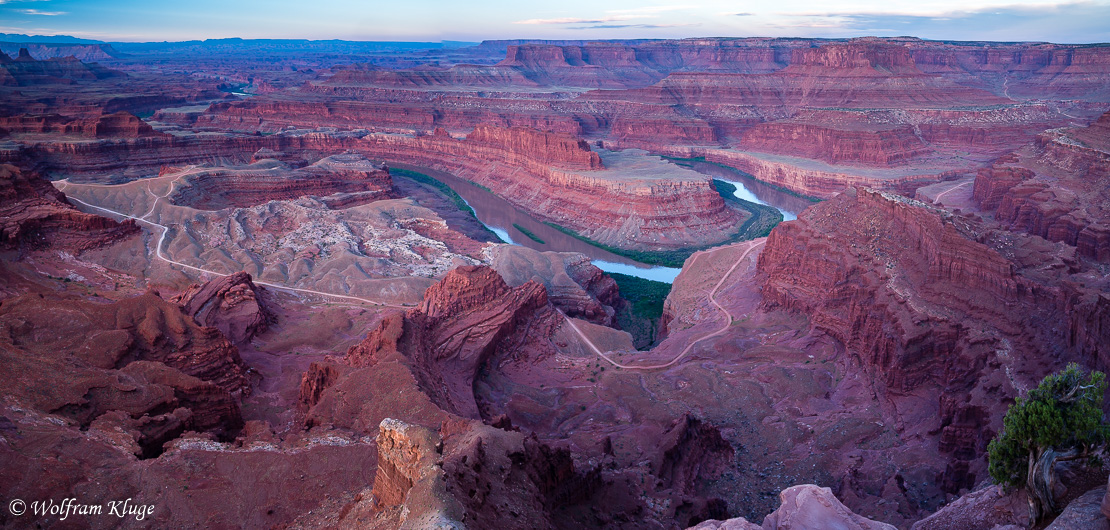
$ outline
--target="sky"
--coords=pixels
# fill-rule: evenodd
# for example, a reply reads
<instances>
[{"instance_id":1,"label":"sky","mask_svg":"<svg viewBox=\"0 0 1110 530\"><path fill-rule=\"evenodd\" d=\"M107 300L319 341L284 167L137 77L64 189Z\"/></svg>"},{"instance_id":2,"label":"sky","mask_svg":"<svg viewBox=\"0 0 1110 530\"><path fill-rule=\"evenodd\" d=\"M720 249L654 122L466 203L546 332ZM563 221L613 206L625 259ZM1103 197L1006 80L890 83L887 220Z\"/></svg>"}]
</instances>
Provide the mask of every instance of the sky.
<instances>
[{"instance_id":1,"label":"sky","mask_svg":"<svg viewBox=\"0 0 1110 530\"><path fill-rule=\"evenodd\" d=\"M738 1L716 0L558 0L539 3L519 0L200 0L178 1L152 0L0 0L0 32L39 35L65 35L109 41L173 41L228 37L332 39L386 41L479 41L487 39L602 39L785 36L815 37L910 36L939 40L1044 41L1064 43L1110 42L1110 0L1049 2L1042 0L841 0L834 3L811 0Z\"/></svg>"}]
</instances>

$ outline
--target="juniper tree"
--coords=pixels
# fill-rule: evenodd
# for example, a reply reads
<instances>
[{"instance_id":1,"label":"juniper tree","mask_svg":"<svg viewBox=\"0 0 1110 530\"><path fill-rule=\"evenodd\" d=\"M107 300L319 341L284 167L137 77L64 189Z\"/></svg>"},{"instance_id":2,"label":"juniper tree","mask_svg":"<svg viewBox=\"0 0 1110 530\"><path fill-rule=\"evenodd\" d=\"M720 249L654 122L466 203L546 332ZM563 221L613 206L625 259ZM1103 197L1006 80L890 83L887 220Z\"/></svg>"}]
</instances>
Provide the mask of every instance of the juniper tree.
<instances>
[{"instance_id":1,"label":"juniper tree","mask_svg":"<svg viewBox=\"0 0 1110 530\"><path fill-rule=\"evenodd\" d=\"M1055 465L1059 462L1086 458L1090 460L1103 448L1110 436L1110 428L1103 421L1102 403L1107 385L1105 374L1097 371L1085 372L1072 362L1061 372L1047 376L1037 387L1018 399L1008 410L1003 421L1003 429L989 445L989 473L996 483L1012 488L1026 488L1029 497L1031 522L1035 522L1045 515L1056 511L1053 488L1056 483Z\"/></svg>"}]
</instances>

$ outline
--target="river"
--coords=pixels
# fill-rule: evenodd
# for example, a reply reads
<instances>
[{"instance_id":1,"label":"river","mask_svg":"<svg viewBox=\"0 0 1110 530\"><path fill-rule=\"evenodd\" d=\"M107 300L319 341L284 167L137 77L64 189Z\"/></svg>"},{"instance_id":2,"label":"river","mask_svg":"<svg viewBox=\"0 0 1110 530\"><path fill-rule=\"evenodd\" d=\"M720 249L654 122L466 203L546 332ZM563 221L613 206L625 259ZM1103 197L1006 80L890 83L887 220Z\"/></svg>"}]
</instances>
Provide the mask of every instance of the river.
<instances>
[{"instance_id":1,"label":"river","mask_svg":"<svg viewBox=\"0 0 1110 530\"><path fill-rule=\"evenodd\" d=\"M504 199L470 182L447 173L429 168L394 162L387 162L388 166L422 173L443 182L465 200L475 212L478 220L508 243L543 251L578 252L587 256L603 271L628 275L671 284L682 269L644 264L602 249L559 231L520 210ZM787 219L794 219L800 210L811 203L808 201L764 185L764 189L751 185L748 181L759 183L739 172L724 174L727 168L700 162L689 162L692 169L730 183L737 187L736 196L743 199L772 206L782 211ZM538 242L524 234L515 225L524 228L544 243Z\"/></svg>"},{"instance_id":2,"label":"river","mask_svg":"<svg viewBox=\"0 0 1110 530\"><path fill-rule=\"evenodd\" d=\"M798 214L814 202L759 181L750 175L741 171L710 162L680 159L672 161L681 166L729 183L737 188L734 194L737 198L751 202L776 208L782 213L785 221L795 220Z\"/></svg>"}]
</instances>

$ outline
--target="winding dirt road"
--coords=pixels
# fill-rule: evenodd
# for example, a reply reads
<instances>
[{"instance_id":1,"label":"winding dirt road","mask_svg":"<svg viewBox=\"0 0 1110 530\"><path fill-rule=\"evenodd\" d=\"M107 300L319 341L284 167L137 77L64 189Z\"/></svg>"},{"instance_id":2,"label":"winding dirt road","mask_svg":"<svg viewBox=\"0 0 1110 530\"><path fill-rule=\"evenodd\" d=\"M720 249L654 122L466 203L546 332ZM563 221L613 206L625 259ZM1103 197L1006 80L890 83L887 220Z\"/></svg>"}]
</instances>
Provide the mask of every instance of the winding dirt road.
<instances>
[{"instance_id":1,"label":"winding dirt road","mask_svg":"<svg viewBox=\"0 0 1110 530\"><path fill-rule=\"evenodd\" d=\"M155 202L147 213L141 218L92 204L68 195L67 199L74 201L87 207L127 219L131 219L162 230L156 245L156 257L164 262L197 272L209 274L222 277L228 274L197 267L176 261L163 255L162 248L168 230L167 226L145 219L153 212L159 200L169 195L169 191L163 196L154 195L148 187L147 191L156 197ZM317 291L308 289L294 288L257 280L252 280L256 284L287 292L311 294L340 299L352 300L383 307L408 308L414 306L408 305L395 304L347 295ZM63 193L70 183L64 180L59 182L63 184L61 189Z\"/></svg>"},{"instance_id":2,"label":"winding dirt road","mask_svg":"<svg viewBox=\"0 0 1110 530\"><path fill-rule=\"evenodd\" d=\"M570 318L560 311L567 322L582 340L587 345L600 357L616 367L625 369L649 370L666 368L674 365L690 353L695 345L707 339L718 336L726 332L734 320L732 316L716 299L716 295L725 282L739 265L744 262L753 250L766 242L765 239L759 242L749 241L745 250L733 265L720 279L709 293L709 300L714 305L727 317L722 327L715 331L704 335L691 342L671 361L663 364L645 366L641 365L628 365L619 363L611 359L607 354L613 352L602 352L578 327ZM708 252L713 252L728 247L720 247ZM703 255L699 254L695 259L695 261Z\"/></svg>"},{"instance_id":3,"label":"winding dirt road","mask_svg":"<svg viewBox=\"0 0 1110 530\"><path fill-rule=\"evenodd\" d=\"M602 352L565 313L559 310L563 317L584 343L600 357L614 366L624 369L649 370L666 368L674 365L688 355L697 344L707 339L723 334L733 322L733 317L715 298L718 291L739 265L744 262L754 249L764 244L766 240L757 242L749 241L744 251L734 264L720 279L709 293L709 299L726 317L723 325L720 329L702 336L690 343L671 361L663 364L645 366L639 365L628 365L616 362L609 357L607 352ZM148 225L161 230L155 249L155 256L166 263L197 272L226 277L228 274L186 264L163 255L162 248L168 230L167 226L145 219L155 211L158 201L169 195L169 191L163 195L155 195L148 186L147 192L155 197L155 201L143 217L137 217L89 203L68 195L67 198L89 208ZM413 306L396 304L341 294L324 292L307 289L294 288L262 281L254 280L255 284L293 293L304 293L357 301L378 306L400 308L407 308ZM69 187L70 183L64 180L60 182L62 191ZM724 247L709 251L713 252ZM700 253L695 260L701 257Z\"/></svg>"}]
</instances>

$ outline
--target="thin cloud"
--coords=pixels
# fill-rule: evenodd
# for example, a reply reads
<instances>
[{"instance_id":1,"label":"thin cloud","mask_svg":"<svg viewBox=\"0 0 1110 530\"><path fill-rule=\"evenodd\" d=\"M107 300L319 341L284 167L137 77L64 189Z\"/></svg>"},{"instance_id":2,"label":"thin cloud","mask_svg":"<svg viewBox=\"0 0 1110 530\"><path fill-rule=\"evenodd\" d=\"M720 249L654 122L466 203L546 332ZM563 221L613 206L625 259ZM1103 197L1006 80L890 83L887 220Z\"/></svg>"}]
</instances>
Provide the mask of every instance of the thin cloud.
<instances>
[{"instance_id":1,"label":"thin cloud","mask_svg":"<svg viewBox=\"0 0 1110 530\"><path fill-rule=\"evenodd\" d=\"M858 11L797 13L778 13L783 16L798 17L844 19L848 21L891 20L908 20L948 21L989 15L1034 17L1063 12L1074 9L1093 8L1106 9L1106 5L1100 6L1094 2L1086 1L1063 3L1021 4L987 7L965 10L929 11L885 11L863 12Z\"/></svg>"},{"instance_id":2,"label":"thin cloud","mask_svg":"<svg viewBox=\"0 0 1110 530\"><path fill-rule=\"evenodd\" d=\"M568 17L564 18L536 19L529 19L516 21L512 24L533 25L557 25L580 24L593 24L602 26L589 26L589 28L597 28L606 29L632 27L672 27L672 25L630 24L608 24L615 22L621 22L639 19L655 19L660 18L658 13L680 10L693 9L693 6L681 5L672 5L668 6L650 6L641 8L605 11L606 16L589 18ZM585 29L585 27L568 29Z\"/></svg>"},{"instance_id":3,"label":"thin cloud","mask_svg":"<svg viewBox=\"0 0 1110 530\"><path fill-rule=\"evenodd\" d=\"M700 23L684 23L682 24L610 24L574 27L566 28L569 29L576 30L599 29L624 29L628 28L643 29L673 28L678 27L689 27L700 26Z\"/></svg>"},{"instance_id":4,"label":"thin cloud","mask_svg":"<svg viewBox=\"0 0 1110 530\"><path fill-rule=\"evenodd\" d=\"M668 6L648 6L639 8L619 10L607 10L606 13L621 14L633 14L656 13L679 10L695 9L695 6L685 5L670 5Z\"/></svg>"},{"instance_id":5,"label":"thin cloud","mask_svg":"<svg viewBox=\"0 0 1110 530\"><path fill-rule=\"evenodd\" d=\"M565 18L543 19L530 19L512 22L515 24L536 25L552 25L575 24L599 24L629 20L640 18L655 18L642 15L637 16L629 15L618 15L596 18Z\"/></svg>"},{"instance_id":6,"label":"thin cloud","mask_svg":"<svg viewBox=\"0 0 1110 530\"><path fill-rule=\"evenodd\" d=\"M787 24L768 24L764 27L779 29L794 29L798 28L809 29L847 29L848 27L844 23L838 22L812 22L806 23Z\"/></svg>"},{"instance_id":7,"label":"thin cloud","mask_svg":"<svg viewBox=\"0 0 1110 530\"><path fill-rule=\"evenodd\" d=\"M754 16L754 13L748 12L743 12L739 13L731 13L732 16L737 16L741 17Z\"/></svg>"},{"instance_id":8,"label":"thin cloud","mask_svg":"<svg viewBox=\"0 0 1110 530\"><path fill-rule=\"evenodd\" d=\"M68 13L63 11L45 11L34 9L19 9L15 11L28 15L45 16L55 16L64 15Z\"/></svg>"},{"instance_id":9,"label":"thin cloud","mask_svg":"<svg viewBox=\"0 0 1110 530\"><path fill-rule=\"evenodd\" d=\"M863 34L880 36L913 35L932 39L1073 42L1105 42L1110 39L1110 10L1106 4L1086 1L1057 4L1014 5L955 11L937 11L925 14L912 12L860 12L780 13L786 19L761 26L767 30L800 31L809 36L850 36Z\"/></svg>"}]
</instances>

